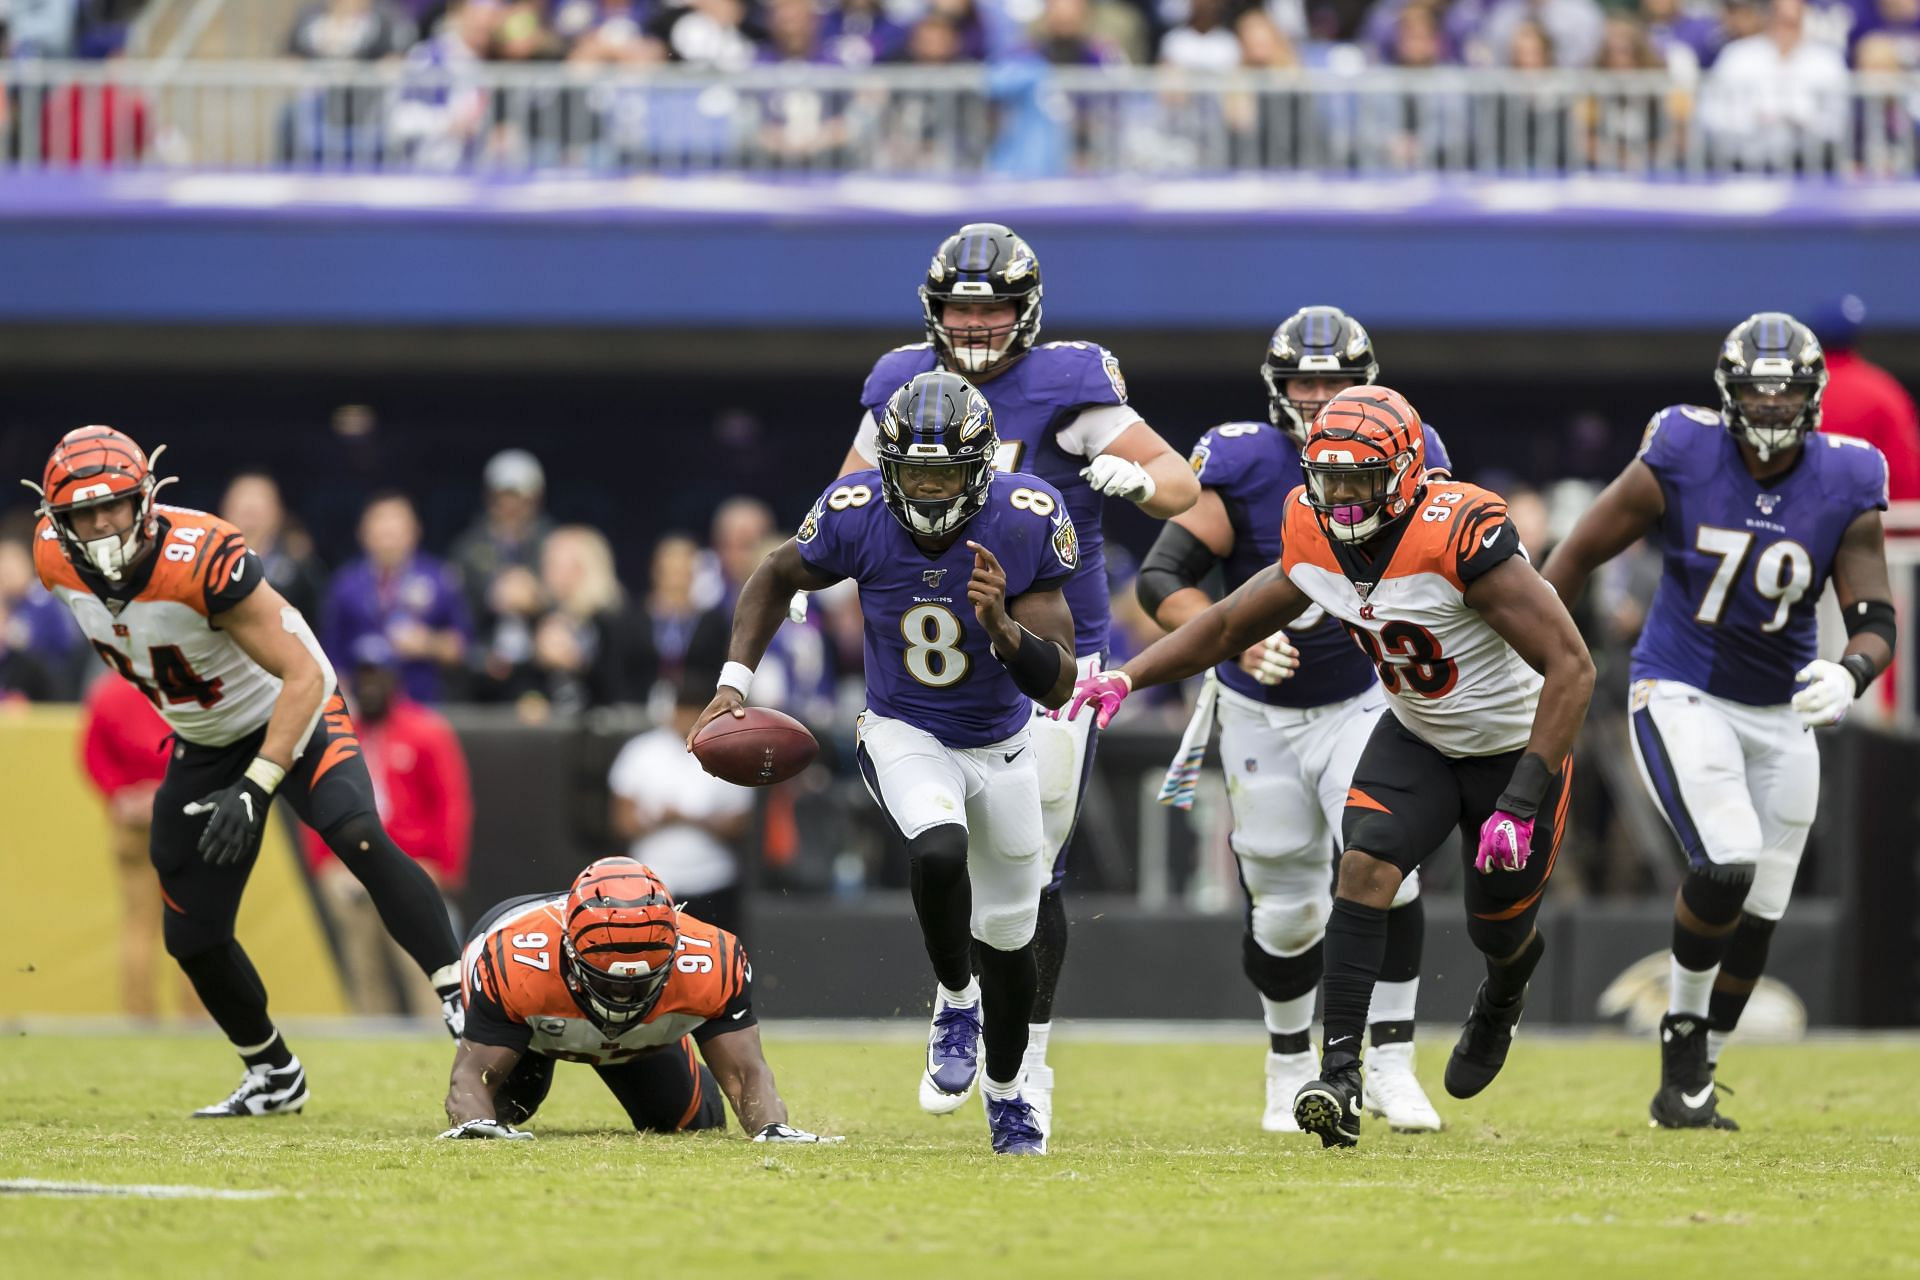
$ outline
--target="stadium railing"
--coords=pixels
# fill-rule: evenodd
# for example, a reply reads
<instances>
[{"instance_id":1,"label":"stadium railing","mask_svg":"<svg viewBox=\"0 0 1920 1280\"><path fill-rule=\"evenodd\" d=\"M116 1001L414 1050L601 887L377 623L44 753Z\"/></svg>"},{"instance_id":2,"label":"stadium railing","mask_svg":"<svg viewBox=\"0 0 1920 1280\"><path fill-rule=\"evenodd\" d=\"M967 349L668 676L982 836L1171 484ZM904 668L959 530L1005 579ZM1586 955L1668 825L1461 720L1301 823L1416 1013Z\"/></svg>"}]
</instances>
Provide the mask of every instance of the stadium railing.
<instances>
[{"instance_id":1,"label":"stadium railing","mask_svg":"<svg viewBox=\"0 0 1920 1280\"><path fill-rule=\"evenodd\" d=\"M1195 75L1171 68L887 67L858 71L781 64L726 75L671 67L643 71L490 65L459 73L387 64L123 60L110 63L16 62L0 67L0 169L122 169L150 167L416 173L673 173L693 171L847 174L1222 174L1295 170L1327 174L1619 175L1692 179L1752 173L1913 179L1920 76L1856 76L1832 95L1729 91L1709 77L1690 87L1661 72L1522 72L1460 68L1266 71Z\"/></svg>"}]
</instances>

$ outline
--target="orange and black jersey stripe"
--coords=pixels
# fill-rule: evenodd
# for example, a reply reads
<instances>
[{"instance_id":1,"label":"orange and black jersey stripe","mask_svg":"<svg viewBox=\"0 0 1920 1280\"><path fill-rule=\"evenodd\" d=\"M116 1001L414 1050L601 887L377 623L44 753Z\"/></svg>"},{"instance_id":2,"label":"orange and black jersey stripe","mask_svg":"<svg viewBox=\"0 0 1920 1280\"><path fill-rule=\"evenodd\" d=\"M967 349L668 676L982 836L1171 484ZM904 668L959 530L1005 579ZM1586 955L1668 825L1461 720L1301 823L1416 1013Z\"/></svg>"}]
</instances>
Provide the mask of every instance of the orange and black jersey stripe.
<instances>
[{"instance_id":1,"label":"orange and black jersey stripe","mask_svg":"<svg viewBox=\"0 0 1920 1280\"><path fill-rule=\"evenodd\" d=\"M1346 576L1350 581L1372 585L1385 579L1425 573L1442 576L1463 591L1472 582L1512 556L1525 554L1501 496L1467 482L1430 479L1412 510L1388 528L1375 545L1365 550L1327 536L1300 486L1289 496L1282 528L1282 564L1311 563Z\"/></svg>"}]
</instances>

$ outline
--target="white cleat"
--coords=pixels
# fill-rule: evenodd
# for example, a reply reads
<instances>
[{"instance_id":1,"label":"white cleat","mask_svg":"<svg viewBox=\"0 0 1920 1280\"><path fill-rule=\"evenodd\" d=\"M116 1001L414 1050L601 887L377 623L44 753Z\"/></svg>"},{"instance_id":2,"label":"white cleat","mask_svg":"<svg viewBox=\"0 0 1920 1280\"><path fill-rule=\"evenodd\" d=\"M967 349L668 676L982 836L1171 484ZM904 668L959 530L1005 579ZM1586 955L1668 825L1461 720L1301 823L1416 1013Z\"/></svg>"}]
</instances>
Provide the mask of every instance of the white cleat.
<instances>
[{"instance_id":1,"label":"white cleat","mask_svg":"<svg viewBox=\"0 0 1920 1280\"><path fill-rule=\"evenodd\" d=\"M275 1070L263 1064L249 1066L239 1086L226 1100L194 1111L193 1118L220 1118L253 1117L298 1113L309 1097L303 1069L297 1057L287 1067Z\"/></svg>"},{"instance_id":2,"label":"white cleat","mask_svg":"<svg viewBox=\"0 0 1920 1280\"><path fill-rule=\"evenodd\" d=\"M1266 1085L1266 1103L1261 1126L1266 1132L1285 1133L1301 1133L1293 1113L1295 1098L1301 1088L1318 1076L1318 1062L1315 1054L1310 1050L1299 1054L1267 1054L1265 1071Z\"/></svg>"},{"instance_id":3,"label":"white cleat","mask_svg":"<svg viewBox=\"0 0 1920 1280\"><path fill-rule=\"evenodd\" d=\"M1390 1129L1397 1132L1439 1132L1444 1125L1414 1074L1414 1044L1407 1041L1370 1047L1363 1063L1363 1101L1367 1114L1385 1119Z\"/></svg>"}]
</instances>

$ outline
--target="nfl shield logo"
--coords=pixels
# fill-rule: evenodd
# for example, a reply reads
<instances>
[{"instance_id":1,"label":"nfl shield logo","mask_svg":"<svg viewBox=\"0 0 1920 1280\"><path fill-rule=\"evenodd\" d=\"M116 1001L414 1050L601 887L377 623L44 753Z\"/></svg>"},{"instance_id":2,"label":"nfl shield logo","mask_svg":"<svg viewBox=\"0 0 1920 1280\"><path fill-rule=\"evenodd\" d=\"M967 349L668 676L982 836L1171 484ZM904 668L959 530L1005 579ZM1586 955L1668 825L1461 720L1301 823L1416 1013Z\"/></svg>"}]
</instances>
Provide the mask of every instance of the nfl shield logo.
<instances>
[{"instance_id":1,"label":"nfl shield logo","mask_svg":"<svg viewBox=\"0 0 1920 1280\"><path fill-rule=\"evenodd\" d=\"M923 571L922 578L929 589L937 589L947 570L943 569L928 569Z\"/></svg>"},{"instance_id":2,"label":"nfl shield logo","mask_svg":"<svg viewBox=\"0 0 1920 1280\"><path fill-rule=\"evenodd\" d=\"M1781 499L1782 495L1775 493L1762 493L1755 496L1756 504L1764 516L1771 516Z\"/></svg>"}]
</instances>

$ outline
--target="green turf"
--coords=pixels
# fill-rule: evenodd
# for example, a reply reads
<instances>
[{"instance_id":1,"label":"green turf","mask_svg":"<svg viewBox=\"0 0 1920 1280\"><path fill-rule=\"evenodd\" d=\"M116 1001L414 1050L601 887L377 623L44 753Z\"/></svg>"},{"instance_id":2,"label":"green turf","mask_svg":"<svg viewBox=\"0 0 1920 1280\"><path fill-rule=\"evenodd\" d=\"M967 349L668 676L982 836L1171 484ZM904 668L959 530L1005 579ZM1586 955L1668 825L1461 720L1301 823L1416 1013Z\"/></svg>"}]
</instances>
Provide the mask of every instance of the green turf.
<instances>
[{"instance_id":1,"label":"green turf","mask_svg":"<svg viewBox=\"0 0 1920 1280\"><path fill-rule=\"evenodd\" d=\"M229 1088L237 1074L217 1044L196 1038L22 1036L0 1041L0 1177L283 1189L281 1199L242 1203L0 1197L0 1276L696 1275L982 1277L1151 1275L1200 1280L1245 1276L1473 1276L1842 1277L1920 1275L1920 1047L1908 1041L1735 1048L1722 1070L1740 1093L1725 1106L1747 1126L1740 1134L1649 1132L1644 1115L1656 1059L1649 1044L1522 1038L1506 1075L1480 1100L1452 1103L1437 1088L1444 1045L1428 1041L1422 1071L1450 1126L1442 1136L1397 1136L1370 1125L1357 1153L1323 1152L1315 1140L1259 1132L1260 1046L1056 1044L1061 1099L1053 1155L1028 1161L993 1158L978 1104L938 1121L915 1107L916 1048L906 1043L782 1042L777 1024L766 1029L771 1056L796 1122L849 1135L842 1147L768 1148L730 1137L635 1138L588 1069L564 1064L533 1143L435 1143L449 1049L445 1043L299 1038L315 1096L305 1116L262 1121L190 1122L182 1113Z\"/></svg>"}]
</instances>

